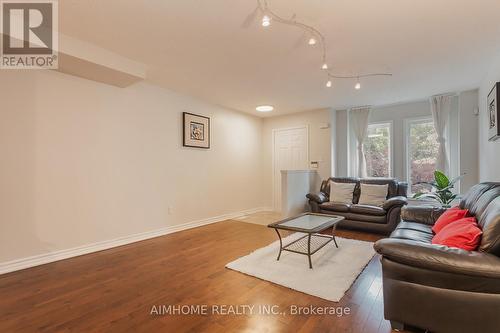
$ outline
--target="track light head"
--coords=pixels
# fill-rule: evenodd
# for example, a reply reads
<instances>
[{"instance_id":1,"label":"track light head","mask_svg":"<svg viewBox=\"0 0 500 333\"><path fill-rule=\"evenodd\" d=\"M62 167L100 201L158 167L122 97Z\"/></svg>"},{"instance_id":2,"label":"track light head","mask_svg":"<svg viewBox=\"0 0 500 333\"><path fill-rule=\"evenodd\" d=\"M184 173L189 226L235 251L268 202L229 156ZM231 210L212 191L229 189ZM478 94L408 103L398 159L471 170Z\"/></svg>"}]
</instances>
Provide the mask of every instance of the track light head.
<instances>
[{"instance_id":1,"label":"track light head","mask_svg":"<svg viewBox=\"0 0 500 333\"><path fill-rule=\"evenodd\" d=\"M271 25L271 19L268 15L264 15L262 19L262 23L261 23L263 27L267 27Z\"/></svg>"}]
</instances>

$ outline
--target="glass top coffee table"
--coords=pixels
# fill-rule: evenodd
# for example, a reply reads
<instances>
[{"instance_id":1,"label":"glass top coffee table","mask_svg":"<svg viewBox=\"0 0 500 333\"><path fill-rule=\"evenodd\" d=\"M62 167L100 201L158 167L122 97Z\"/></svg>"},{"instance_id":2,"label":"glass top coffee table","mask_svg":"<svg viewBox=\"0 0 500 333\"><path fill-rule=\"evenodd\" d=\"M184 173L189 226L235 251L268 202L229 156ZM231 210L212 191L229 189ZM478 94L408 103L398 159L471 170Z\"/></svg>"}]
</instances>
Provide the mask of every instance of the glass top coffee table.
<instances>
[{"instance_id":1,"label":"glass top coffee table","mask_svg":"<svg viewBox=\"0 0 500 333\"><path fill-rule=\"evenodd\" d=\"M312 269L312 265L311 256L330 242L333 241L338 249L338 245L335 238L335 232L337 224L345 218L340 216L311 213L306 213L301 215L273 223L269 224L268 227L275 229L280 241L280 249L277 259L279 261L282 251L287 251L305 255L307 255L309 260L309 268ZM281 235L279 230L293 231L307 234L302 237L289 243L290 244L283 245ZM331 235L319 234L321 232L329 228L332 228Z\"/></svg>"}]
</instances>

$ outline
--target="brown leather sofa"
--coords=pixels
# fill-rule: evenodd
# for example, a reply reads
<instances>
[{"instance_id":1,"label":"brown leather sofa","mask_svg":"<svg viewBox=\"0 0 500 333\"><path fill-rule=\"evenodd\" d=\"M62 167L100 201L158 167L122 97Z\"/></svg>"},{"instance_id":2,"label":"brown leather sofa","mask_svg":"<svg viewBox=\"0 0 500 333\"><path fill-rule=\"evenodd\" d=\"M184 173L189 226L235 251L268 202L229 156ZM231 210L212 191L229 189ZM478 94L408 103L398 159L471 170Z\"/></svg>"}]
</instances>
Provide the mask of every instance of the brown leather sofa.
<instances>
[{"instance_id":1,"label":"brown leather sofa","mask_svg":"<svg viewBox=\"0 0 500 333\"><path fill-rule=\"evenodd\" d=\"M408 186L406 182L399 182L395 179L389 178L367 178L363 179L347 177L332 177L322 182L319 193L310 193L306 196L309 200L310 207L312 212L342 216L346 218L338 224L339 227L385 234L388 234L395 229L400 220L401 207L407 204L407 188ZM388 192L387 199L382 207L358 204L360 195L360 183L383 185L388 184ZM329 202L330 185L330 181L342 183L356 183L353 195L353 203Z\"/></svg>"},{"instance_id":2,"label":"brown leather sofa","mask_svg":"<svg viewBox=\"0 0 500 333\"><path fill-rule=\"evenodd\" d=\"M376 242L375 250L382 255L384 310L385 318L389 320L394 329L403 329L405 324L436 332L500 332L500 183L487 182L476 185L467 192L460 203L460 208L469 209L470 214L476 217L483 232L481 243L478 251L469 251L431 244L433 233L431 228L444 209L428 207L405 207L402 212L402 221L390 237Z\"/></svg>"}]
</instances>

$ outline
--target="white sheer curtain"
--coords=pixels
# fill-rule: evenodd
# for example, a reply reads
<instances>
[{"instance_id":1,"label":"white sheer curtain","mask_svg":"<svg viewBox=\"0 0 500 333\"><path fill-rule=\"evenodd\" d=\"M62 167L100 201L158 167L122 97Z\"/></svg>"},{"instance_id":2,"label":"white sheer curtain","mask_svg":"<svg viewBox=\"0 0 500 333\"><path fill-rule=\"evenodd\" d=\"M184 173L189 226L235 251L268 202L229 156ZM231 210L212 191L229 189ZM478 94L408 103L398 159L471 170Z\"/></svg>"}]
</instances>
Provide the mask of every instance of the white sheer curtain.
<instances>
[{"instance_id":1,"label":"white sheer curtain","mask_svg":"<svg viewBox=\"0 0 500 333\"><path fill-rule=\"evenodd\" d=\"M435 96L431 97L431 111L433 119L435 129L437 133L437 140L439 144L438 158L436 164L436 169L441 171L448 175L449 171L449 163L447 155L446 134L446 128L449 122L449 117L451 109L451 96L447 95L442 96Z\"/></svg>"},{"instance_id":2,"label":"white sheer curtain","mask_svg":"<svg viewBox=\"0 0 500 333\"><path fill-rule=\"evenodd\" d=\"M366 162L364 153L363 148L363 144L366 137L367 136L368 122L370 112L370 108L366 107L364 108L350 109L352 129L355 137L357 141L357 153L358 159L356 177L366 177L367 174L366 169Z\"/></svg>"}]
</instances>

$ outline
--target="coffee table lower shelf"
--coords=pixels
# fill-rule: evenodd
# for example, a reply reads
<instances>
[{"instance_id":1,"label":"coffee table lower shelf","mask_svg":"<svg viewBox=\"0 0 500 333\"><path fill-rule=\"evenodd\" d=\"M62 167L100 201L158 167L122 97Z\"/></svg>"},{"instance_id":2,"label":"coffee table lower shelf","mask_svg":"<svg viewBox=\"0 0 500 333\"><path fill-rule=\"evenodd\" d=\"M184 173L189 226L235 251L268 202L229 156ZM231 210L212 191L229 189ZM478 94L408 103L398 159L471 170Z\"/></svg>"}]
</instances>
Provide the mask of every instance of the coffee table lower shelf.
<instances>
[{"instance_id":1,"label":"coffee table lower shelf","mask_svg":"<svg viewBox=\"0 0 500 333\"><path fill-rule=\"evenodd\" d=\"M336 247L338 248L338 245L335 239L335 235L313 234L307 234L285 245L282 244L282 240L280 235L277 229L275 229L278 234L280 242L280 250L277 259L279 261L282 251L287 251L308 256L309 262L309 268L312 269L312 265L311 256L332 241L334 242Z\"/></svg>"}]
</instances>

